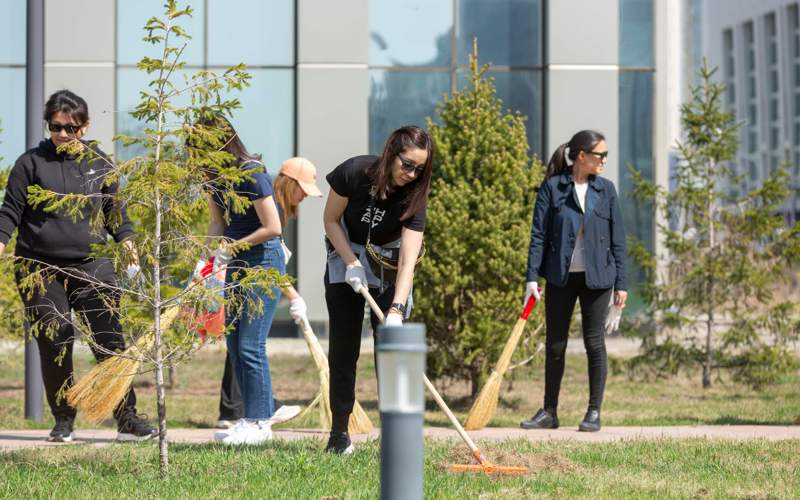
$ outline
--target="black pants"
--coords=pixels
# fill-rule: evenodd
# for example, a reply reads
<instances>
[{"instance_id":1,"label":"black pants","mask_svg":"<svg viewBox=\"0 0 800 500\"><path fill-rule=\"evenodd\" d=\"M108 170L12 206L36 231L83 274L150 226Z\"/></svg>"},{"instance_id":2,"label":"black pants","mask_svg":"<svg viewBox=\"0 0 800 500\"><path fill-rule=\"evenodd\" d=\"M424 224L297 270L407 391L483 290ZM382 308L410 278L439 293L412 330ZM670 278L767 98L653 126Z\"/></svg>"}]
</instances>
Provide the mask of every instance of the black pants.
<instances>
[{"instance_id":1,"label":"black pants","mask_svg":"<svg viewBox=\"0 0 800 500\"><path fill-rule=\"evenodd\" d=\"M243 417L244 413L244 407L240 388L234 372L234 368L229 353L226 353L226 357L222 383L221 384L219 410L219 420L225 420L234 421Z\"/></svg>"},{"instance_id":2,"label":"black pants","mask_svg":"<svg viewBox=\"0 0 800 500\"><path fill-rule=\"evenodd\" d=\"M325 294L329 318L329 346L330 396L332 415L332 432L346 432L355 400L356 367L360 352L362 326L364 315L365 299L359 294L355 293L350 285L345 283L329 284L326 272L325 283ZM377 288L368 289L382 310L388 309L394 296L394 286L390 286L380 294ZM380 321L372 312L370 316L374 338Z\"/></svg>"},{"instance_id":3,"label":"black pants","mask_svg":"<svg viewBox=\"0 0 800 500\"><path fill-rule=\"evenodd\" d=\"M546 321L546 344L544 408L552 412L557 411L558 399L565 366L565 354L567 346L569 328L576 301L580 300L582 320L583 338L588 360L589 385L590 395L588 408L600 410L607 374L607 357L604 333L604 325L612 289L590 289L586 287L585 273L570 273L566 287L559 287L547 282L545 299Z\"/></svg>"},{"instance_id":4,"label":"black pants","mask_svg":"<svg viewBox=\"0 0 800 500\"><path fill-rule=\"evenodd\" d=\"M95 358L99 362L110 356L107 351L120 351L126 349L118 315L119 297L112 288L117 282L111 262L107 258L76 263L63 264L57 269L49 268L44 271L44 290L34 288L32 296L20 287L20 282L29 273L19 269L15 276L25 308L26 317L37 341L46 395L53 417L75 417L77 411L68 405L61 391L73 386L73 370L72 355L75 333L69 311L74 310L89 328L94 342L90 345ZM118 421L125 413L135 410L136 397L132 388L114 412L114 416ZM33 271L40 269L34 266Z\"/></svg>"}]
</instances>

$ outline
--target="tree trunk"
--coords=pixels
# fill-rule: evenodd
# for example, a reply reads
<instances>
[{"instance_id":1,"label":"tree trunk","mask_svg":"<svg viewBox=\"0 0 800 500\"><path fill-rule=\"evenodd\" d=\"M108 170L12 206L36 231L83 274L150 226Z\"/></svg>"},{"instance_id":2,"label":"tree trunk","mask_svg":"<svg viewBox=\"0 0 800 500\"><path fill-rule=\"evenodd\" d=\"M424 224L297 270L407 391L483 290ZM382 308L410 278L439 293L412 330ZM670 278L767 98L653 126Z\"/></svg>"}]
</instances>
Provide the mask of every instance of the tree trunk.
<instances>
[{"instance_id":1,"label":"tree trunk","mask_svg":"<svg viewBox=\"0 0 800 500\"><path fill-rule=\"evenodd\" d=\"M470 375L471 387L470 389L471 397L474 400L477 396L481 388L481 377L480 370L474 366L470 371Z\"/></svg>"},{"instance_id":2,"label":"tree trunk","mask_svg":"<svg viewBox=\"0 0 800 500\"><path fill-rule=\"evenodd\" d=\"M705 352L705 357L703 365L703 372L702 385L704 389L711 386L712 352L712 338L714 326L714 309L715 305L714 288L714 278L709 270L706 285L707 292L706 299L707 325ZM715 167L714 162L709 162L707 165L707 201L706 214L709 234L706 265L712 265L715 245L714 211L713 184Z\"/></svg>"},{"instance_id":3,"label":"tree trunk","mask_svg":"<svg viewBox=\"0 0 800 500\"><path fill-rule=\"evenodd\" d=\"M168 382L167 386L171 389L175 388L177 384L177 379L176 368L174 363L170 363L168 369Z\"/></svg>"},{"instance_id":4,"label":"tree trunk","mask_svg":"<svg viewBox=\"0 0 800 500\"><path fill-rule=\"evenodd\" d=\"M707 326L705 352L705 357L703 365L703 373L702 382L703 388L709 388L711 385L711 373L713 353L712 350L712 338L714 323L713 298L713 284L709 284L709 306L707 312Z\"/></svg>"}]
</instances>

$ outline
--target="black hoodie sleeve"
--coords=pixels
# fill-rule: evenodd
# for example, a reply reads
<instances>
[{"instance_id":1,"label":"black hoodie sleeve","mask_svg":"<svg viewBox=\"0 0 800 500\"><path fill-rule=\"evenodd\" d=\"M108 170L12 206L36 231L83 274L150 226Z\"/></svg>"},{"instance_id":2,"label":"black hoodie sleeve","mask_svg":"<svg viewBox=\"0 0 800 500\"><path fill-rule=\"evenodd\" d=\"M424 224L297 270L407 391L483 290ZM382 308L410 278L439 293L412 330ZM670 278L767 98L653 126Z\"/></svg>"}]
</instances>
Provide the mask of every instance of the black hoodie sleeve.
<instances>
[{"instance_id":1,"label":"black hoodie sleeve","mask_svg":"<svg viewBox=\"0 0 800 500\"><path fill-rule=\"evenodd\" d=\"M134 235L131 222L128 216L126 209L119 200L115 196L118 190L119 184L115 182L102 188L103 198L103 208L105 224L106 229L112 236L116 242L120 242L130 238ZM119 220L119 224L115 223Z\"/></svg>"},{"instance_id":2,"label":"black hoodie sleeve","mask_svg":"<svg viewBox=\"0 0 800 500\"><path fill-rule=\"evenodd\" d=\"M32 166L29 155L24 155L20 157L12 168L8 180L2 205L0 208L0 243L7 244L11 238L14 231L18 226L22 216L27 206L27 194L28 187L32 182Z\"/></svg>"}]
</instances>

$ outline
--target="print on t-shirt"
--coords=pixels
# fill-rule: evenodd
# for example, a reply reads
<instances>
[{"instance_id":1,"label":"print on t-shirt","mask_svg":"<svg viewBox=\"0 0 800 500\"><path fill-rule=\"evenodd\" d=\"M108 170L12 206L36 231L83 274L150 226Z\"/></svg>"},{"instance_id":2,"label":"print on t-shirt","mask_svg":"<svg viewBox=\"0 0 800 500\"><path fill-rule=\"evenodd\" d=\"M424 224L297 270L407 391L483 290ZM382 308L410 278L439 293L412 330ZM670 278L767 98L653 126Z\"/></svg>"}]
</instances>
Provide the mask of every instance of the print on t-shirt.
<instances>
[{"instance_id":1,"label":"print on t-shirt","mask_svg":"<svg viewBox=\"0 0 800 500\"><path fill-rule=\"evenodd\" d=\"M383 210L376 207L372 207L368 206L365 211L364 215L362 217L360 221L369 224L371 221L371 227L374 228L380 224L386 214L386 210ZM370 217L370 208L374 208L375 213L374 217Z\"/></svg>"}]
</instances>

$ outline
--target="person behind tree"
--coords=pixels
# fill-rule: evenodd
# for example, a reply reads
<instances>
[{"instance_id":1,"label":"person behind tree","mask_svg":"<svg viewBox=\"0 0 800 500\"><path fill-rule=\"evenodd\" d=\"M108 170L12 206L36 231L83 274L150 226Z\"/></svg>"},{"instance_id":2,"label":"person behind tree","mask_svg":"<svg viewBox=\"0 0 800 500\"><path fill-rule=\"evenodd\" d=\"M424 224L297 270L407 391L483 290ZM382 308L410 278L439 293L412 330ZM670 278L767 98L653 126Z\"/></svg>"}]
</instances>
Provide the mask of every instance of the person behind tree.
<instances>
[{"instance_id":1,"label":"person behind tree","mask_svg":"<svg viewBox=\"0 0 800 500\"><path fill-rule=\"evenodd\" d=\"M248 153L238 134L228 120L220 115L203 125L221 128L225 133L223 150L232 156L234 164L249 173L249 177L232 187L235 193L248 199L252 202L243 213L233 210L224 193L224 187L213 181L209 199L210 220L208 230L208 244L222 241L215 253L215 266L227 265L225 294L247 294L247 300L240 300L240 309L225 319L229 330L227 341L228 353L243 401L243 417L230 429L215 433L215 440L230 445L260 444L272 438L271 427L276 418L269 365L266 350L266 342L282 290L275 286L269 294L263 290L251 290L244 292L237 285L240 271L251 267L273 268L283 275L288 258L281 237L286 218L294 215L298 204L308 195L322 196L315 184L316 174L313 165L307 161L287 161L275 186L259 156ZM293 287L289 286L283 290L290 299L290 314L297 323L306 318L306 303ZM300 407L282 407L281 421L296 416ZM260 311L252 307L251 301L261 302ZM275 204L276 195L282 197L285 205Z\"/></svg>"},{"instance_id":2,"label":"person behind tree","mask_svg":"<svg viewBox=\"0 0 800 500\"><path fill-rule=\"evenodd\" d=\"M332 427L326 451L347 455L353 451L347 429L355 398L356 366L359 354L365 301L359 290L365 286L386 313L386 325L399 325L410 314L414 268L422 249L427 200L430 187L433 157L433 145L426 131L416 126L406 126L394 131L387 140L380 156L367 155L350 158L335 168L326 178L331 188L323 214L327 251L327 265L324 279L326 300L330 324L329 362L330 370L330 397L332 413ZM373 313L371 319L374 335L380 322Z\"/></svg>"},{"instance_id":3,"label":"person behind tree","mask_svg":"<svg viewBox=\"0 0 800 500\"><path fill-rule=\"evenodd\" d=\"M604 325L612 292L616 306L623 308L627 299L625 259L626 249L625 234L616 189L612 182L601 177L608 155L608 147L604 136L598 132L586 130L576 133L568 142L558 147L549 161L545 180L541 184L534 207L529 252L525 301L532 295L540 299L538 281L541 277L547 280L545 298L546 338L544 406L529 420L521 421L521 427L526 429L557 428L559 424L557 414L558 398L565 365L565 357L570 323L576 300L580 301L582 318L583 338L588 358L589 384L590 393L588 409L579 427L580 431L598 431L600 427L600 412L607 373L607 360Z\"/></svg>"},{"instance_id":4,"label":"person behind tree","mask_svg":"<svg viewBox=\"0 0 800 500\"><path fill-rule=\"evenodd\" d=\"M73 385L73 366L72 357L75 329L70 319L70 311L77 313L90 330L93 341L90 346L97 362L125 348L118 312L119 296L114 268L110 259L92 257L89 246L103 243L108 235L123 243L131 257L128 273L132 277L139 272L133 241L133 230L124 207L115 205L113 197L119 186L115 183L106 186L105 177L112 169L107 156L97 147L82 140L90 125L88 107L86 101L69 90L61 90L51 95L45 105L44 119L51 136L19 157L11 171L0 213L0 254L4 250L14 231L18 229L15 254L23 263L15 274L27 317L36 335L46 396L56 423L49 436L50 441L67 442L72 441L76 409L68 405L61 393ZM146 440L158 434L145 417L136 413L136 396L132 387L113 413L117 423L119 441ZM91 196L90 202L77 219L58 210L47 211L43 203L33 207L28 201L28 187L34 185L64 195L74 194ZM25 290L21 282L30 272L40 272L44 278L44 289ZM105 222L104 231L96 234L90 226L91 214L102 209Z\"/></svg>"}]
</instances>

